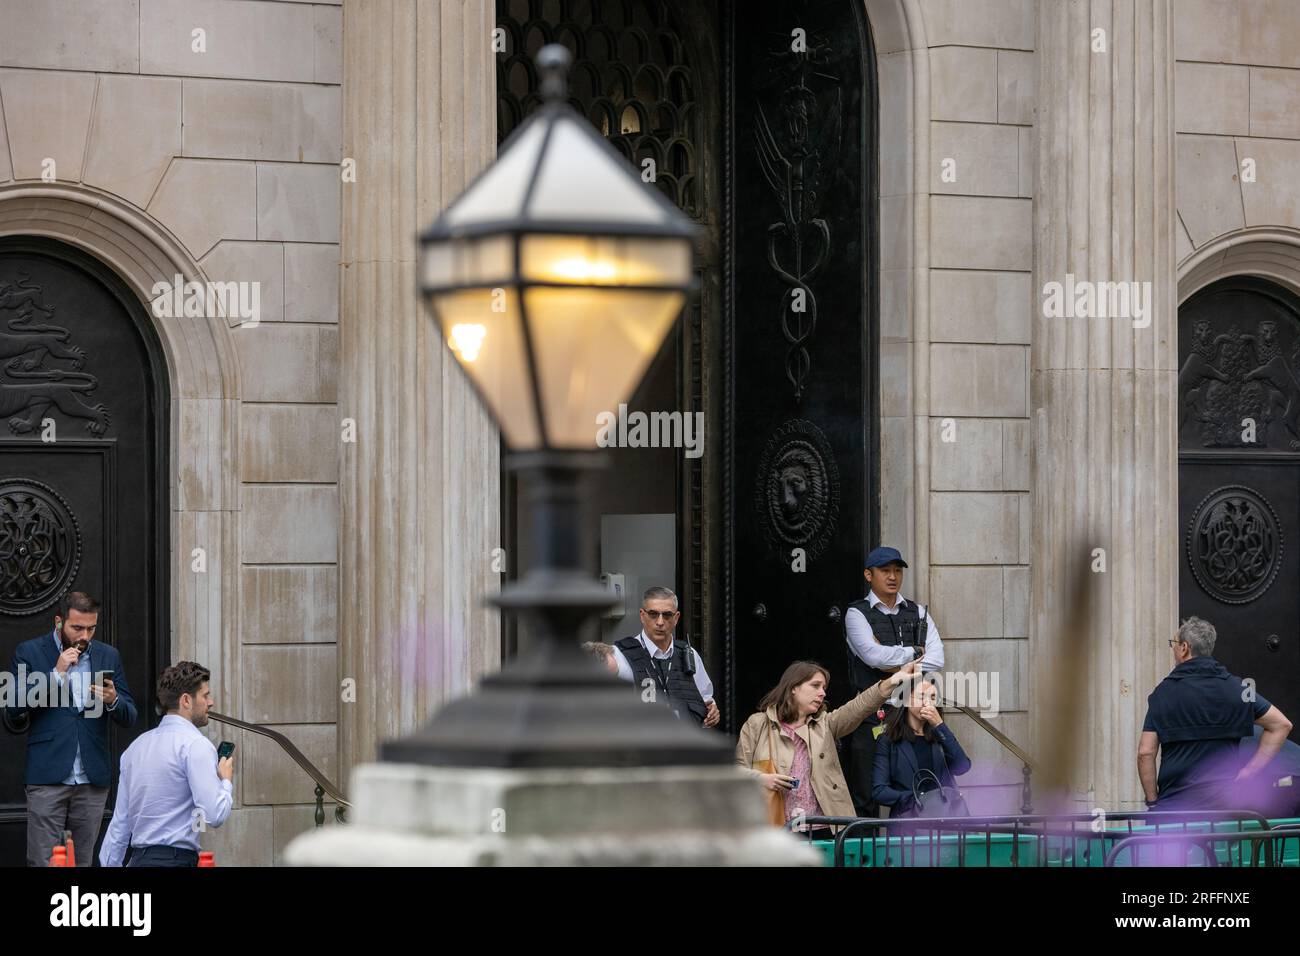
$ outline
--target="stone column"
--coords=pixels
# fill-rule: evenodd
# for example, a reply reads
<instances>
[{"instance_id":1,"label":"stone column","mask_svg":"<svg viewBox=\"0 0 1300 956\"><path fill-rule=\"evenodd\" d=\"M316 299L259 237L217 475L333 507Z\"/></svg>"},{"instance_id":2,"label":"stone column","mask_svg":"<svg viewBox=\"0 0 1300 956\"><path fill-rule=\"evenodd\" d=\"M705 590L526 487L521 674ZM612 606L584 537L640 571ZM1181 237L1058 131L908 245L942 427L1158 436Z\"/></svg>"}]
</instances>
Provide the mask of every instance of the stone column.
<instances>
[{"instance_id":1,"label":"stone column","mask_svg":"<svg viewBox=\"0 0 1300 956\"><path fill-rule=\"evenodd\" d=\"M355 765L374 758L379 740L406 734L426 722L443 703L468 691L473 680L499 666L499 618L482 603L496 585L491 552L499 545L499 436L444 347L417 294L417 234L489 162L495 151L495 78L490 42L493 6L480 0L346 0L344 7L343 155L355 162L355 182L343 181L339 416L355 420L355 442L340 445L339 678L355 680L355 701L339 705L340 768L344 781Z\"/></svg>"},{"instance_id":2,"label":"stone column","mask_svg":"<svg viewBox=\"0 0 1300 956\"><path fill-rule=\"evenodd\" d=\"M1176 627L1179 549L1175 391L1177 373L1173 142L1173 56L1170 0L1056 0L1038 6L1039 89L1037 187L1035 194L1036 288L1031 395L1035 418L1032 601L1032 700L1037 753L1072 752L1069 779L1076 798L1108 809L1141 807L1135 755L1148 693L1172 666L1165 641ZM1068 279L1139 283L1152 294L1149 326L1128 318L1052 318L1044 313L1045 284Z\"/></svg>"}]
</instances>

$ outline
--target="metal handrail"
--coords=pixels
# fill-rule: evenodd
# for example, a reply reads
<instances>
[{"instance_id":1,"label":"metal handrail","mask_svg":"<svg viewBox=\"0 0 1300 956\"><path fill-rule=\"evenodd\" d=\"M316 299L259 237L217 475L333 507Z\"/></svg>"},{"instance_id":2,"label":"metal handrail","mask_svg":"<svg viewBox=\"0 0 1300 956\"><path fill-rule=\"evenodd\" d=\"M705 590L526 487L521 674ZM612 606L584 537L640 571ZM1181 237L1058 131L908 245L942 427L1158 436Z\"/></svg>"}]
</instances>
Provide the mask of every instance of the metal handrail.
<instances>
[{"instance_id":1,"label":"metal handrail","mask_svg":"<svg viewBox=\"0 0 1300 956\"><path fill-rule=\"evenodd\" d=\"M282 734L266 726L250 723L209 710L208 717L221 723L270 738L280 746L317 785L317 804L321 804L323 796L327 795L341 808L351 808L350 803L339 788L301 752L295 744ZM336 809L336 819L341 817L340 809Z\"/></svg>"},{"instance_id":2,"label":"metal handrail","mask_svg":"<svg viewBox=\"0 0 1300 956\"><path fill-rule=\"evenodd\" d=\"M1032 814L1032 792L1031 779L1032 773L1037 767L1032 758L1018 745L972 708L952 702L943 701L942 707L956 709L969 718L989 734L1022 763L1022 799L1021 814Z\"/></svg>"},{"instance_id":3,"label":"metal handrail","mask_svg":"<svg viewBox=\"0 0 1300 956\"><path fill-rule=\"evenodd\" d=\"M942 707L956 709L972 720L993 737L1025 765L1032 769L1037 769L1035 762L1023 749L972 708L952 702L944 701Z\"/></svg>"},{"instance_id":4,"label":"metal handrail","mask_svg":"<svg viewBox=\"0 0 1300 956\"><path fill-rule=\"evenodd\" d=\"M213 711L208 711L208 717L218 722L264 736L276 742L316 784L316 822L319 827L324 821L323 798L328 795L336 804L335 816L337 821L343 822L345 811L350 808L351 804L340 789L290 740L279 732L264 726L250 723ZM5 730L18 735L27 731L30 720L28 715L13 720L7 709L0 708L0 714Z\"/></svg>"}]
</instances>

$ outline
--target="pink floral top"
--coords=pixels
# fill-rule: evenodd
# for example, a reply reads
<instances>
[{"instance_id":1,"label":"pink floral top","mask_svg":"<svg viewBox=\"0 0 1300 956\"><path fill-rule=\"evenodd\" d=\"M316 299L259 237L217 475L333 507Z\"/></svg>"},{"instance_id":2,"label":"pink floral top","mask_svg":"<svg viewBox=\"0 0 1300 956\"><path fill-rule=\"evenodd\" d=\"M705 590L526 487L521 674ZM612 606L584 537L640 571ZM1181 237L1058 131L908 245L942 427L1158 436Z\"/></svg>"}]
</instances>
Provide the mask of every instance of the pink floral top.
<instances>
[{"instance_id":1,"label":"pink floral top","mask_svg":"<svg viewBox=\"0 0 1300 956\"><path fill-rule=\"evenodd\" d=\"M787 821L801 815L805 817L820 816L822 812L811 786L811 758L806 744L795 727L781 722L782 732L794 742L794 756L789 775L798 779L798 786L785 792L785 806Z\"/></svg>"}]
</instances>

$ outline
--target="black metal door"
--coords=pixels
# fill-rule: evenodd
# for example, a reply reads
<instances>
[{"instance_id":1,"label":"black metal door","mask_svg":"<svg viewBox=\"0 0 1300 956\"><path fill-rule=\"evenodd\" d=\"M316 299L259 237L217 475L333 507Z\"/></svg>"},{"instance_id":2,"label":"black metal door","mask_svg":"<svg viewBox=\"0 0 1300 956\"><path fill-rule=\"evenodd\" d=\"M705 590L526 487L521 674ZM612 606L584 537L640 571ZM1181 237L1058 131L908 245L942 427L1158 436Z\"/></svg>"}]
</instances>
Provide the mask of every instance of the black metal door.
<instances>
[{"instance_id":1,"label":"black metal door","mask_svg":"<svg viewBox=\"0 0 1300 956\"><path fill-rule=\"evenodd\" d=\"M16 644L52 630L56 602L68 590L85 590L100 599L103 607L96 637L120 649L141 719L130 731L112 730L115 757L153 718L153 683L167 653L166 558L169 551L164 468L167 462L165 365L148 317L115 275L91 258L58 243L34 240L0 239L0 667L8 669ZM0 865L22 865L25 857L24 737L0 732Z\"/></svg>"},{"instance_id":2,"label":"black metal door","mask_svg":"<svg viewBox=\"0 0 1300 956\"><path fill-rule=\"evenodd\" d=\"M1300 349L1300 302L1279 287L1257 279L1235 278L1217 282L1194 296L1180 309L1179 439L1180 443L1181 616L1197 615L1214 624L1218 633L1215 655L1233 674L1256 681L1256 690L1294 720L1300 712L1300 387L1296 373Z\"/></svg>"},{"instance_id":3,"label":"black metal door","mask_svg":"<svg viewBox=\"0 0 1300 956\"><path fill-rule=\"evenodd\" d=\"M729 294L724 354L730 386L723 486L730 537L728 576L730 717L741 721L792 660L811 658L830 666L832 700L847 698L846 652L840 618L847 602L862 597L864 544L874 532L876 489L874 242L874 59L861 3L844 0L798 4L782 0L763 0L730 7L728 75L733 89L728 103L729 165Z\"/></svg>"}]
</instances>

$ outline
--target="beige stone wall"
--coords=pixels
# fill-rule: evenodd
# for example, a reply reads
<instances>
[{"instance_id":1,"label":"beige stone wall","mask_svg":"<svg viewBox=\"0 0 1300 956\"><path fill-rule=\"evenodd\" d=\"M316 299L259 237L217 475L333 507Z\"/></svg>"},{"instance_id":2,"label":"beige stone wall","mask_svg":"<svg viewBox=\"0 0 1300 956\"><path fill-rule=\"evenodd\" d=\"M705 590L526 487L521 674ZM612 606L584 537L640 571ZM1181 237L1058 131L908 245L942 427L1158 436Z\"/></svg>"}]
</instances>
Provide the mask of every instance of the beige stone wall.
<instances>
[{"instance_id":1,"label":"beige stone wall","mask_svg":"<svg viewBox=\"0 0 1300 956\"><path fill-rule=\"evenodd\" d=\"M355 701L344 704L339 716L339 758L344 774L375 758L381 741L413 733L447 702L468 692L476 680L500 667L500 615L485 603L500 581L491 556L499 545L499 433L447 349L418 295L415 236L491 161L496 149L495 78L490 43L494 7L483 0L346 0L343 141L359 172L343 195L340 401L357 423L358 441L343 448L339 489L345 521L340 530L340 565L344 587L339 630L339 676L356 680Z\"/></svg>"},{"instance_id":2,"label":"beige stone wall","mask_svg":"<svg viewBox=\"0 0 1300 956\"><path fill-rule=\"evenodd\" d=\"M1068 283L1071 276L1090 282L1136 282L1151 294L1145 322L1133 316L1061 316L1036 307L1033 329L1034 496L1031 643L1031 707L1039 754L1057 764L1055 775L1080 808L1141 808L1135 757L1148 692L1166 672L1167 650L1158 640L1175 626L1178 583L1177 472L1174 391L1177 372L1174 255L1173 27L1178 5L1167 0L1130 0L1122 4L1061 3L1040 5L1034 288L1046 294L1049 283Z\"/></svg>"},{"instance_id":3,"label":"beige stone wall","mask_svg":"<svg viewBox=\"0 0 1300 956\"><path fill-rule=\"evenodd\" d=\"M242 719L274 725L337 780L338 663L336 654L339 412L336 405L338 355L342 42L341 0L306 2L220 0L0 0L0 219L9 195L65 191L88 212L97 204L140 216L143 230L176 242L207 279L260 282L261 324L250 329L231 319L207 345L225 361L168 347L173 399L173 659L196 658L212 667L219 709ZM291 837L312 824L313 784L276 746L214 727L238 745L237 808L227 826L204 837L224 864L270 865ZM63 233L26 213L4 221L4 232ZM194 575L189 555L196 546L207 551L208 571ZM208 362L224 371L204 381L190 372ZM103 243L88 235L71 240L107 256ZM196 53L194 30L202 30L206 49ZM95 231L69 228L68 237Z\"/></svg>"},{"instance_id":4,"label":"beige stone wall","mask_svg":"<svg viewBox=\"0 0 1300 956\"><path fill-rule=\"evenodd\" d=\"M1180 0L1174 30L1176 63L1177 205L1178 217L1177 250L1180 267L1180 300L1216 278L1243 271L1268 276L1294 289L1300 288L1295 262L1300 256L1300 43L1300 6L1288 0Z\"/></svg>"},{"instance_id":5,"label":"beige stone wall","mask_svg":"<svg viewBox=\"0 0 1300 956\"><path fill-rule=\"evenodd\" d=\"M1029 369L1036 64L1034 53L1037 6L1030 0L866 0L877 51L880 100L882 539L903 549L912 565L906 592L929 604L944 637L948 670L998 672L1000 716L992 722L1013 739L1028 742L1029 531L1030 523ZM951 722L974 760L1013 786L1020 781L1019 765L991 738L958 713ZM1015 801L1019 792L1007 788L994 796Z\"/></svg>"}]
</instances>

